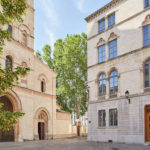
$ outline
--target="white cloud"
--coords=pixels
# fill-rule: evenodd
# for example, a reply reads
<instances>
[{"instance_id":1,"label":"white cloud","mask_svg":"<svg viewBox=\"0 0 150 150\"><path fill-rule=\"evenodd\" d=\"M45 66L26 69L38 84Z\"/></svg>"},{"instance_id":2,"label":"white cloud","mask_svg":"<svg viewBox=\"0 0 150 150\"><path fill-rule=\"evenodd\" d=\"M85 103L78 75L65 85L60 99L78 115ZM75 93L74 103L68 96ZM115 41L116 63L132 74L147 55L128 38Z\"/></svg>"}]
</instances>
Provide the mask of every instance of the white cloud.
<instances>
[{"instance_id":1,"label":"white cloud","mask_svg":"<svg viewBox=\"0 0 150 150\"><path fill-rule=\"evenodd\" d=\"M59 26L59 20L57 12L55 7L54 2L53 0L40 0L41 7L45 13L44 13L48 20L49 22L50 20L52 24L56 26Z\"/></svg>"},{"instance_id":2,"label":"white cloud","mask_svg":"<svg viewBox=\"0 0 150 150\"><path fill-rule=\"evenodd\" d=\"M83 8L85 0L76 0L77 4L77 6L78 10L82 12L83 14L85 12L84 7Z\"/></svg>"},{"instance_id":3,"label":"white cloud","mask_svg":"<svg viewBox=\"0 0 150 150\"><path fill-rule=\"evenodd\" d=\"M45 29L45 33L46 33L49 39L48 38L49 42L48 45L49 43L52 49L53 52L54 48L54 44L56 40L55 33L53 31L46 27Z\"/></svg>"}]
</instances>

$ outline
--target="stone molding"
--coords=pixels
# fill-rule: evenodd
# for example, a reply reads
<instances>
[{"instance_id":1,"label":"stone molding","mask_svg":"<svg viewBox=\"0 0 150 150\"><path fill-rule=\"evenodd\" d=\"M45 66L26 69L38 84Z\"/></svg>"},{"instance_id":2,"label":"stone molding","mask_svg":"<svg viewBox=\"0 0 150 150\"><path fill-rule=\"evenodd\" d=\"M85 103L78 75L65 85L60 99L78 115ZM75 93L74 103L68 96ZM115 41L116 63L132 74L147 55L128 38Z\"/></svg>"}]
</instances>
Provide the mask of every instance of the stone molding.
<instances>
[{"instance_id":1,"label":"stone molding","mask_svg":"<svg viewBox=\"0 0 150 150\"><path fill-rule=\"evenodd\" d=\"M146 12L150 10L150 6L149 8L143 10L138 13L137 13L134 15L116 24L111 28L109 28L102 32L104 33L112 29L113 28L114 28L132 19L140 15L145 12ZM101 34L103 33L98 33L92 36L87 38L88 41L100 35Z\"/></svg>"},{"instance_id":2,"label":"stone molding","mask_svg":"<svg viewBox=\"0 0 150 150\"><path fill-rule=\"evenodd\" d=\"M105 44L105 40L102 38L100 38L97 44L97 48L98 47Z\"/></svg>"},{"instance_id":3,"label":"stone molding","mask_svg":"<svg viewBox=\"0 0 150 150\"><path fill-rule=\"evenodd\" d=\"M38 80L42 81L44 79L46 83L48 83L48 79L46 75L43 73L38 76Z\"/></svg>"},{"instance_id":4,"label":"stone molding","mask_svg":"<svg viewBox=\"0 0 150 150\"><path fill-rule=\"evenodd\" d=\"M55 96L57 95L46 94L48 93L43 93L38 91L34 91L34 90L23 87L19 86L16 86L14 87L15 91L19 92L19 91L35 94L33 95L38 95L42 97L47 97L52 99L57 97Z\"/></svg>"},{"instance_id":5,"label":"stone molding","mask_svg":"<svg viewBox=\"0 0 150 150\"><path fill-rule=\"evenodd\" d=\"M146 25L150 24L150 14L146 16L144 22L143 21L142 26L146 26Z\"/></svg>"},{"instance_id":6,"label":"stone molding","mask_svg":"<svg viewBox=\"0 0 150 150\"><path fill-rule=\"evenodd\" d=\"M109 41L111 41L117 39L119 37L113 32L112 32L109 37L108 40Z\"/></svg>"},{"instance_id":7,"label":"stone molding","mask_svg":"<svg viewBox=\"0 0 150 150\"><path fill-rule=\"evenodd\" d=\"M106 102L120 100L125 100L126 99L125 96L119 96L121 97L110 98L103 100L89 101L88 105L89 104L93 104ZM140 94L136 94L130 95L130 98L141 97L141 96L145 96L149 95L150 97L150 90L149 92L145 92ZM132 100L131 99L131 101L132 101Z\"/></svg>"},{"instance_id":8,"label":"stone molding","mask_svg":"<svg viewBox=\"0 0 150 150\"><path fill-rule=\"evenodd\" d=\"M99 9L93 13L89 16L84 19L88 22L95 18L106 11L113 7L114 7L118 4L120 4L118 3L124 1L122 0L112 0L112 1L103 7Z\"/></svg>"}]
</instances>

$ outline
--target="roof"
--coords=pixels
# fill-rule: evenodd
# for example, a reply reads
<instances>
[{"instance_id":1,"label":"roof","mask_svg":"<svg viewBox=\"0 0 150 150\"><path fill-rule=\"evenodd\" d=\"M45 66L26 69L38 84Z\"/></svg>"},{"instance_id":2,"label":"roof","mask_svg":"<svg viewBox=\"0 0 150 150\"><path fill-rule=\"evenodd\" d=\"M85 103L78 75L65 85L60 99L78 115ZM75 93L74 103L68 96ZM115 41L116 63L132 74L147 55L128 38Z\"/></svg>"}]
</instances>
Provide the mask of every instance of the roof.
<instances>
[{"instance_id":1,"label":"roof","mask_svg":"<svg viewBox=\"0 0 150 150\"><path fill-rule=\"evenodd\" d=\"M87 22L94 18L105 11L109 9L112 5L117 3L123 0L113 0L107 4L93 13L84 19L87 21Z\"/></svg>"}]
</instances>

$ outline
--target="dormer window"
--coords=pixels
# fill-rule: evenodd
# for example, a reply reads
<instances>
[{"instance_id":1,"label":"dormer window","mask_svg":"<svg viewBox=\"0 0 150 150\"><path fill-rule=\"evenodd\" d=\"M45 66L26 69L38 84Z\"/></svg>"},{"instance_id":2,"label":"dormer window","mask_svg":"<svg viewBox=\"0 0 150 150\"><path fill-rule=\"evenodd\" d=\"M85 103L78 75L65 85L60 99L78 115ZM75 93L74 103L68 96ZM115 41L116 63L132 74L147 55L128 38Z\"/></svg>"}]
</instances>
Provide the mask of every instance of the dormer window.
<instances>
[{"instance_id":1,"label":"dormer window","mask_svg":"<svg viewBox=\"0 0 150 150\"><path fill-rule=\"evenodd\" d=\"M108 17L108 27L111 27L115 25L115 13L109 16Z\"/></svg>"},{"instance_id":2,"label":"dormer window","mask_svg":"<svg viewBox=\"0 0 150 150\"><path fill-rule=\"evenodd\" d=\"M100 21L99 24L99 32L103 32L105 29L105 19L104 19Z\"/></svg>"}]
</instances>

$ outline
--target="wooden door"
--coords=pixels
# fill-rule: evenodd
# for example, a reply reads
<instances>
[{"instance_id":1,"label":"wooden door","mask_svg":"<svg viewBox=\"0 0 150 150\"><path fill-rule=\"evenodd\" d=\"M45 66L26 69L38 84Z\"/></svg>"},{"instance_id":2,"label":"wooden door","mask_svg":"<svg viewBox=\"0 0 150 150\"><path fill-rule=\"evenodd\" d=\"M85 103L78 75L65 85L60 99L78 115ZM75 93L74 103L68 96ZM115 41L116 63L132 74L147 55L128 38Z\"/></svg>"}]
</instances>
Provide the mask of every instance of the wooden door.
<instances>
[{"instance_id":1,"label":"wooden door","mask_svg":"<svg viewBox=\"0 0 150 150\"><path fill-rule=\"evenodd\" d=\"M39 124L38 122L38 130L39 136L39 140L44 140L45 138L45 127L44 123L40 122Z\"/></svg>"},{"instance_id":2,"label":"wooden door","mask_svg":"<svg viewBox=\"0 0 150 150\"><path fill-rule=\"evenodd\" d=\"M145 111L145 138L146 142L150 142L150 105L148 106L146 106Z\"/></svg>"},{"instance_id":3,"label":"wooden door","mask_svg":"<svg viewBox=\"0 0 150 150\"><path fill-rule=\"evenodd\" d=\"M80 126L77 126L77 136L80 136Z\"/></svg>"},{"instance_id":4,"label":"wooden door","mask_svg":"<svg viewBox=\"0 0 150 150\"><path fill-rule=\"evenodd\" d=\"M14 141L14 129L12 129L8 131L4 131L0 130L0 142L13 141Z\"/></svg>"}]
</instances>

